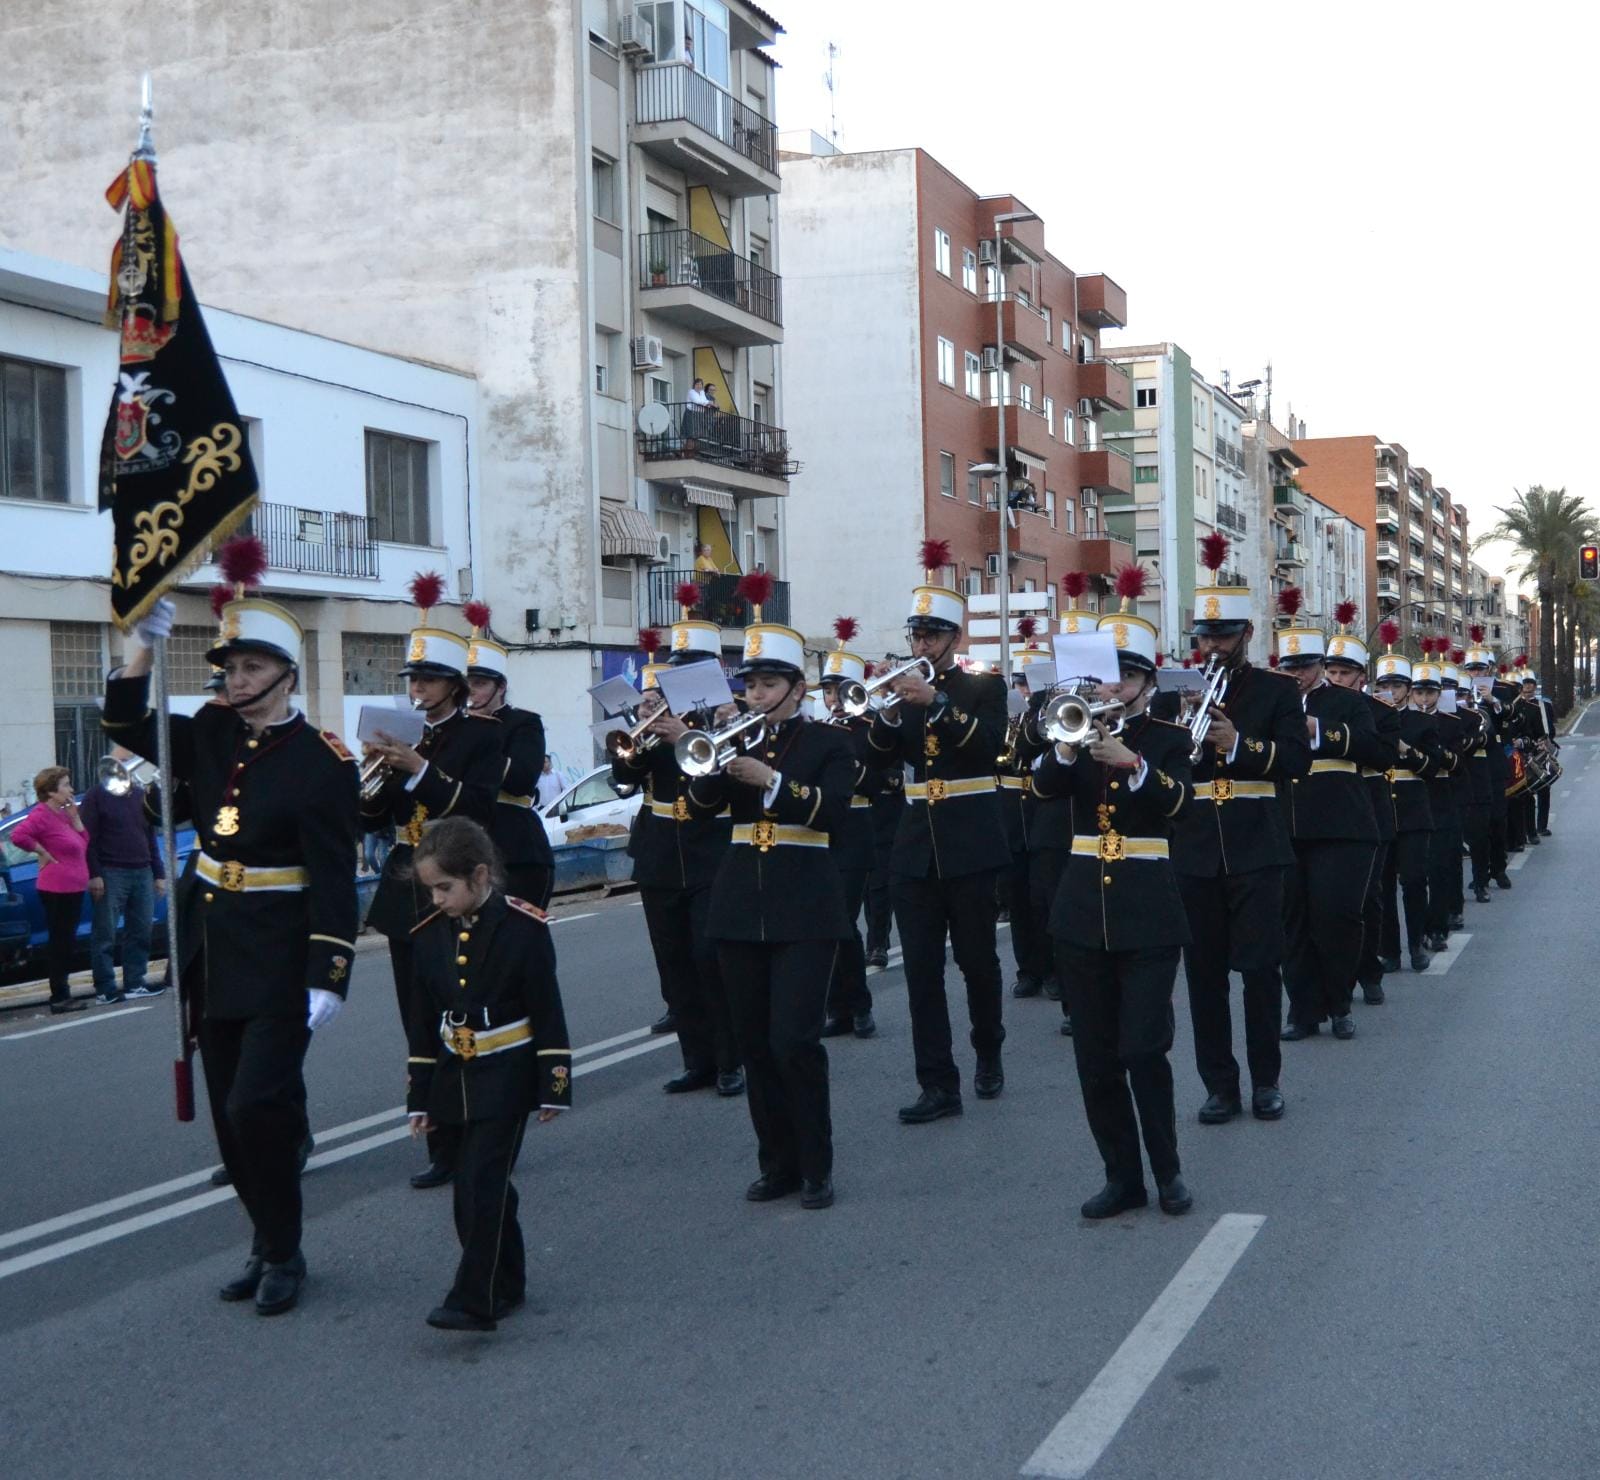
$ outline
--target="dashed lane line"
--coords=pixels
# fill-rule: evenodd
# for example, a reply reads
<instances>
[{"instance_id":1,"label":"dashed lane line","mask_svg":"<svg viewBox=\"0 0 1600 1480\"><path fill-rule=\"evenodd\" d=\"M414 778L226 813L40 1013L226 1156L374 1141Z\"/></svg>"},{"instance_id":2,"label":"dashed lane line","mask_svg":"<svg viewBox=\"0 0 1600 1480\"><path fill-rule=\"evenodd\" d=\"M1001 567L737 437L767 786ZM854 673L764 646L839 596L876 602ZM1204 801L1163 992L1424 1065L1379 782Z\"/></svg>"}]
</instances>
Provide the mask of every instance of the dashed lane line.
<instances>
[{"instance_id":1,"label":"dashed lane line","mask_svg":"<svg viewBox=\"0 0 1600 1480\"><path fill-rule=\"evenodd\" d=\"M16 1041L123 1018L153 1009L147 1005L120 1007L113 1011L90 1015L67 1022L0 1035L0 1042Z\"/></svg>"},{"instance_id":2,"label":"dashed lane line","mask_svg":"<svg viewBox=\"0 0 1600 1480\"><path fill-rule=\"evenodd\" d=\"M1441 976L1451 969L1473 937L1471 932L1455 934L1449 937L1446 950L1435 953L1429 965L1419 974L1430 976Z\"/></svg>"}]
</instances>

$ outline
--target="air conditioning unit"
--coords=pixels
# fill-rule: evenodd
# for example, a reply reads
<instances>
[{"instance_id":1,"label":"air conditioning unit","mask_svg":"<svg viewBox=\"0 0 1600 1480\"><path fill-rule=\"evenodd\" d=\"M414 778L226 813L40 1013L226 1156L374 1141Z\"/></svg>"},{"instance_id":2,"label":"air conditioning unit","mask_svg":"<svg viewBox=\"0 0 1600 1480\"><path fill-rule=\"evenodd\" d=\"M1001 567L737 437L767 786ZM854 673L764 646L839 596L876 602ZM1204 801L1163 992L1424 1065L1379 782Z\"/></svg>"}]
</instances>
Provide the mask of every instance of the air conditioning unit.
<instances>
[{"instance_id":1,"label":"air conditioning unit","mask_svg":"<svg viewBox=\"0 0 1600 1480\"><path fill-rule=\"evenodd\" d=\"M658 335L643 335L633 340L633 363L635 369L660 369L664 362L663 341Z\"/></svg>"},{"instance_id":2,"label":"air conditioning unit","mask_svg":"<svg viewBox=\"0 0 1600 1480\"><path fill-rule=\"evenodd\" d=\"M664 564L669 563L672 557L672 553L670 537L666 534L658 534L658 545L655 558L656 562Z\"/></svg>"},{"instance_id":3,"label":"air conditioning unit","mask_svg":"<svg viewBox=\"0 0 1600 1480\"><path fill-rule=\"evenodd\" d=\"M1078 405L1078 413L1081 418L1092 418L1095 413L1095 406L1092 398L1080 398Z\"/></svg>"},{"instance_id":4,"label":"air conditioning unit","mask_svg":"<svg viewBox=\"0 0 1600 1480\"><path fill-rule=\"evenodd\" d=\"M653 22L631 12L621 17L618 24L618 48L624 56L637 61L655 61L655 46Z\"/></svg>"},{"instance_id":5,"label":"air conditioning unit","mask_svg":"<svg viewBox=\"0 0 1600 1480\"><path fill-rule=\"evenodd\" d=\"M998 578L1001 573L1000 557L998 553L988 553L985 558L985 575L992 578Z\"/></svg>"},{"instance_id":6,"label":"air conditioning unit","mask_svg":"<svg viewBox=\"0 0 1600 1480\"><path fill-rule=\"evenodd\" d=\"M982 368L985 372L996 372L1001 368L999 350L993 346L985 346L982 350L982 356L981 360Z\"/></svg>"},{"instance_id":7,"label":"air conditioning unit","mask_svg":"<svg viewBox=\"0 0 1600 1480\"><path fill-rule=\"evenodd\" d=\"M1081 504L1085 507L1095 507L1098 503L1098 495L1097 490L1090 488L1083 488L1081 491Z\"/></svg>"},{"instance_id":8,"label":"air conditioning unit","mask_svg":"<svg viewBox=\"0 0 1600 1480\"><path fill-rule=\"evenodd\" d=\"M995 242L991 239L980 239L978 246L978 259L981 264L994 264L996 260Z\"/></svg>"}]
</instances>

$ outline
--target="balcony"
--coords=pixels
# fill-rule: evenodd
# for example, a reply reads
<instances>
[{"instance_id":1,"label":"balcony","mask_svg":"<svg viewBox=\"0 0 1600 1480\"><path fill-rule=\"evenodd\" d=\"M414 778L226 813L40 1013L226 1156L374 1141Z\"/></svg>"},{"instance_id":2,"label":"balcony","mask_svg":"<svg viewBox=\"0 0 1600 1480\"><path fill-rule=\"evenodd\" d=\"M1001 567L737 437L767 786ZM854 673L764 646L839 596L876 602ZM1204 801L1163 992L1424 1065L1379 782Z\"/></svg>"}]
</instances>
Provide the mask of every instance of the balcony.
<instances>
[{"instance_id":1,"label":"balcony","mask_svg":"<svg viewBox=\"0 0 1600 1480\"><path fill-rule=\"evenodd\" d=\"M1076 568L1091 576L1111 577L1122 567L1133 563L1134 551L1131 542L1107 535L1079 538L1076 549Z\"/></svg>"},{"instance_id":2,"label":"balcony","mask_svg":"<svg viewBox=\"0 0 1600 1480\"><path fill-rule=\"evenodd\" d=\"M633 140L645 151L676 169L685 170L732 197L778 194L777 127L740 102L683 61L671 61L640 66L636 74Z\"/></svg>"},{"instance_id":3,"label":"balcony","mask_svg":"<svg viewBox=\"0 0 1600 1480\"><path fill-rule=\"evenodd\" d=\"M1132 463L1127 453L1107 447L1080 450L1078 461L1078 484L1081 489L1091 489L1101 493L1131 495L1133 491Z\"/></svg>"},{"instance_id":4,"label":"balcony","mask_svg":"<svg viewBox=\"0 0 1600 1480\"><path fill-rule=\"evenodd\" d=\"M685 228L644 234L639 237L638 282L640 306L650 314L695 332L708 334L723 342L744 347L782 343L781 280L774 272Z\"/></svg>"},{"instance_id":5,"label":"balcony","mask_svg":"<svg viewBox=\"0 0 1600 1480\"><path fill-rule=\"evenodd\" d=\"M1081 322L1096 327L1125 327L1127 320L1127 299L1125 290L1103 273L1077 278L1077 312Z\"/></svg>"},{"instance_id":6,"label":"balcony","mask_svg":"<svg viewBox=\"0 0 1600 1480\"><path fill-rule=\"evenodd\" d=\"M257 537L265 546L269 569L293 573L375 580L379 578L379 552L373 520L365 515L307 509L278 503L259 502L239 532Z\"/></svg>"},{"instance_id":7,"label":"balcony","mask_svg":"<svg viewBox=\"0 0 1600 1480\"><path fill-rule=\"evenodd\" d=\"M1388 489L1398 493L1400 486L1400 481L1396 470L1391 467L1379 466L1376 471L1375 484L1378 489Z\"/></svg>"},{"instance_id":8,"label":"balcony","mask_svg":"<svg viewBox=\"0 0 1600 1480\"><path fill-rule=\"evenodd\" d=\"M1232 506L1219 504L1216 510L1216 521L1219 527L1230 530L1241 535L1247 533L1247 516Z\"/></svg>"},{"instance_id":9,"label":"balcony","mask_svg":"<svg viewBox=\"0 0 1600 1480\"><path fill-rule=\"evenodd\" d=\"M691 569L654 568L649 572L648 621L651 626L665 628L678 619L680 609L674 594L678 584L694 581L701 589L701 603L696 607L697 614L725 629L742 629L752 620L751 607L735 593L740 575L700 574ZM786 624L790 621L790 582L777 579L772 595L762 608L762 620Z\"/></svg>"},{"instance_id":10,"label":"balcony","mask_svg":"<svg viewBox=\"0 0 1600 1480\"><path fill-rule=\"evenodd\" d=\"M999 316L1001 325L1001 334L1008 358L1021 358L1036 363L1042 360L1049 345L1049 326L1042 312L1017 294L1008 293L1001 295ZM985 301L992 304L995 300L991 297Z\"/></svg>"},{"instance_id":11,"label":"balcony","mask_svg":"<svg viewBox=\"0 0 1600 1480\"><path fill-rule=\"evenodd\" d=\"M1130 409L1132 402L1130 377L1121 366L1102 359L1092 358L1081 363L1078 372L1078 393L1081 398L1093 400L1099 410L1121 411Z\"/></svg>"},{"instance_id":12,"label":"balcony","mask_svg":"<svg viewBox=\"0 0 1600 1480\"><path fill-rule=\"evenodd\" d=\"M1381 540L1376 543L1376 559L1379 564L1398 565L1400 557L1399 547L1394 541Z\"/></svg>"},{"instance_id":13,"label":"balcony","mask_svg":"<svg viewBox=\"0 0 1600 1480\"><path fill-rule=\"evenodd\" d=\"M1281 484L1273 488L1273 503L1275 511L1293 514L1303 514L1308 511L1303 490L1293 484Z\"/></svg>"},{"instance_id":14,"label":"balcony","mask_svg":"<svg viewBox=\"0 0 1600 1480\"><path fill-rule=\"evenodd\" d=\"M1277 550L1275 558L1278 565L1285 566L1304 567L1307 563L1305 546L1300 541L1287 541Z\"/></svg>"},{"instance_id":15,"label":"balcony","mask_svg":"<svg viewBox=\"0 0 1600 1480\"><path fill-rule=\"evenodd\" d=\"M1400 588L1397 582L1391 579L1381 578L1376 583L1377 596L1381 600L1398 602L1400 598Z\"/></svg>"},{"instance_id":16,"label":"balcony","mask_svg":"<svg viewBox=\"0 0 1600 1480\"><path fill-rule=\"evenodd\" d=\"M1411 511L1420 518L1425 514L1425 506L1421 494L1413 488L1409 493L1408 499Z\"/></svg>"},{"instance_id":17,"label":"balcony","mask_svg":"<svg viewBox=\"0 0 1600 1480\"><path fill-rule=\"evenodd\" d=\"M1393 505L1380 502L1376 505L1376 522L1379 528L1386 528L1398 531L1399 525L1398 511Z\"/></svg>"},{"instance_id":18,"label":"balcony","mask_svg":"<svg viewBox=\"0 0 1600 1480\"><path fill-rule=\"evenodd\" d=\"M1026 404L1016 397L1007 397L1003 404L1005 436L1008 452L1024 454L1041 463L1047 462L1053 446L1057 445L1052 438L1041 406ZM992 409L994 404L992 397L989 404ZM991 445L990 451L999 451Z\"/></svg>"},{"instance_id":19,"label":"balcony","mask_svg":"<svg viewBox=\"0 0 1600 1480\"><path fill-rule=\"evenodd\" d=\"M1412 550L1408 556L1408 566L1410 571L1420 578L1425 574L1425 567L1424 562L1419 552Z\"/></svg>"},{"instance_id":20,"label":"balcony","mask_svg":"<svg viewBox=\"0 0 1600 1480\"><path fill-rule=\"evenodd\" d=\"M641 410L636 445L640 460L639 474L648 480L677 486L704 485L732 497L783 497L789 492L788 481L799 469L790 456L785 430L765 423L683 403L650 403ZM723 508L722 500L705 495L703 486L698 501Z\"/></svg>"}]
</instances>

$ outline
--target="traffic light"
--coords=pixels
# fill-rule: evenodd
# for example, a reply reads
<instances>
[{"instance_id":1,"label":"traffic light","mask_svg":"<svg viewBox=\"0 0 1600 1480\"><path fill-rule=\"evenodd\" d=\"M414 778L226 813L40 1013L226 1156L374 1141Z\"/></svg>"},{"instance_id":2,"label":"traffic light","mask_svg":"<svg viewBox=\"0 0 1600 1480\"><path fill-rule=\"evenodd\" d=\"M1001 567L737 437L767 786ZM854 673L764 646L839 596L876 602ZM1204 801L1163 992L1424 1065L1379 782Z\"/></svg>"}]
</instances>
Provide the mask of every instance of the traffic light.
<instances>
[{"instance_id":1,"label":"traffic light","mask_svg":"<svg viewBox=\"0 0 1600 1480\"><path fill-rule=\"evenodd\" d=\"M1587 581L1600 579L1600 546L1593 544L1585 544L1580 547L1580 578Z\"/></svg>"}]
</instances>

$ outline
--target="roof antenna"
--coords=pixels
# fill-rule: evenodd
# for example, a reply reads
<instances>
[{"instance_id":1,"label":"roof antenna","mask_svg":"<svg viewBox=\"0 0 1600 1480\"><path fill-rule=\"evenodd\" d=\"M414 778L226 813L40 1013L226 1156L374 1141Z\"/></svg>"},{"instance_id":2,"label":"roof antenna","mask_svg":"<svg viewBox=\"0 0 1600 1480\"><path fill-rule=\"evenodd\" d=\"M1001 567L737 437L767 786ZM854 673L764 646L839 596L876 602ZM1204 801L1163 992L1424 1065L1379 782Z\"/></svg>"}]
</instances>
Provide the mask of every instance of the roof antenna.
<instances>
[{"instance_id":1,"label":"roof antenna","mask_svg":"<svg viewBox=\"0 0 1600 1480\"><path fill-rule=\"evenodd\" d=\"M839 132L837 118L837 79L835 65L841 53L837 45L830 40L827 45L828 67L825 76L825 84L830 94L830 129L829 138L836 151L839 147Z\"/></svg>"}]
</instances>

